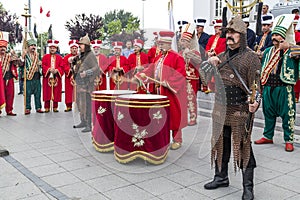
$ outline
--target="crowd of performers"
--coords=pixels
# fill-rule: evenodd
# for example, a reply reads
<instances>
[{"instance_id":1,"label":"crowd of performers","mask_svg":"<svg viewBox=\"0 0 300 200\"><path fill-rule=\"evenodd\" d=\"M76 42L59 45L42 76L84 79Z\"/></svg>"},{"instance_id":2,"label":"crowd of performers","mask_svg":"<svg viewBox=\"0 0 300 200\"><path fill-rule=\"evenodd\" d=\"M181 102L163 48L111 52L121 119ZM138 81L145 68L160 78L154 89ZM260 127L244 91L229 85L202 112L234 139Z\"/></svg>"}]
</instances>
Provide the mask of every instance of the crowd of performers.
<instances>
[{"instance_id":1,"label":"crowd of performers","mask_svg":"<svg viewBox=\"0 0 300 200\"><path fill-rule=\"evenodd\" d=\"M268 15L262 16L262 27L263 35L257 37L251 33L247 19L242 20L239 16L232 19L226 27L222 27L222 20L213 20L215 33L211 36L204 32L205 19L197 18L192 22L180 21L181 31L177 34L171 31L163 31L155 32L155 45L145 54L143 50L144 42L138 38L133 41L133 51L130 47L123 51L123 43L118 41L112 43L114 54L108 57L100 53L101 40L90 41L88 34L78 41L74 40L69 41L70 53L63 58L57 52L59 42L55 40L48 40L49 54L44 55L41 62L38 58L36 41L32 39L27 41L28 48L23 51L19 59L14 52L7 53L8 42L3 36L0 41L1 76L0 83L0 108L5 107L7 115L13 116L17 115L13 112L14 90L14 79L18 77L17 68L22 69L21 73L27 75L23 78L26 83L26 89L23 93L26 97L26 104L25 115L30 115L32 108L30 103L33 94L36 113L59 112L58 103L62 101L62 77L65 76L65 112L71 111L73 102L76 102L79 109L81 122L73 128L83 128L81 132L91 132L91 92L97 90L135 90L139 93L159 94L167 96L170 101L170 128L173 140L170 147L174 150L179 149L183 143L182 128L197 124L197 91L201 90L207 93L215 92L215 106L213 111L212 160L215 165L215 176L213 181L205 185L205 189L215 189L219 187L225 187L229 186L228 171L228 165L232 145L235 169L241 167L243 174L243 199L253 199L253 172L256 164L251 145L251 135L254 113L258 108L262 96L262 106L265 117L265 125L263 137L254 143L261 144L273 143L274 129L277 115L282 118L285 146L285 151L294 151L293 141L295 120L295 104L299 97L299 90L294 88L299 76L299 47L295 46L299 39L299 33L294 29L299 17L293 13L275 18ZM178 39L178 53L172 49L172 41L175 35ZM222 31L226 31L226 37L221 37ZM41 93L44 104L42 110Z\"/></svg>"}]
</instances>

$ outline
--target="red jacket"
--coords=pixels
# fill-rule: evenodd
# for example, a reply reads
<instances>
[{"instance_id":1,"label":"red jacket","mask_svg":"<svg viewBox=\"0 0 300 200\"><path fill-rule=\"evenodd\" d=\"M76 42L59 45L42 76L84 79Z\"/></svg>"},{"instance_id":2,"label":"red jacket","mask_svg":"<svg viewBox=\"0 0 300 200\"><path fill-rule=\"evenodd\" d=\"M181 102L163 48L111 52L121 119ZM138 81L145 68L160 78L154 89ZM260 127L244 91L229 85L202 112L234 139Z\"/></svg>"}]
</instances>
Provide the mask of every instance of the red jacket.
<instances>
[{"instance_id":1,"label":"red jacket","mask_svg":"<svg viewBox=\"0 0 300 200\"><path fill-rule=\"evenodd\" d=\"M47 101L52 100L55 102L59 102L61 101L62 83L62 76L64 73L64 65L63 60L61 56L57 54L55 54L55 66L54 66L58 71L55 75L55 82L53 86L53 98L55 99L51 99L52 97L52 89L50 81L50 77L51 71L50 73L51 63L51 56L50 54L46 54L42 59L42 64L43 84L43 101Z\"/></svg>"},{"instance_id":2,"label":"red jacket","mask_svg":"<svg viewBox=\"0 0 300 200\"><path fill-rule=\"evenodd\" d=\"M5 100L4 85L4 81L2 77L3 77L2 70L2 64L0 60L0 78L1 76L0 81L0 110L5 107Z\"/></svg>"},{"instance_id":3,"label":"red jacket","mask_svg":"<svg viewBox=\"0 0 300 200\"><path fill-rule=\"evenodd\" d=\"M160 87L160 94L168 97L170 101L170 130L179 130L187 125L187 97L186 78L185 63L183 58L180 54L170 49L163 60L163 64L161 70L161 74L160 81L166 81L175 92L175 93L169 89L165 87ZM154 78L155 70L158 62L163 55L161 54L154 59L154 63L147 68L143 71L148 77ZM139 73L136 75L143 80L139 75Z\"/></svg>"},{"instance_id":4,"label":"red jacket","mask_svg":"<svg viewBox=\"0 0 300 200\"><path fill-rule=\"evenodd\" d=\"M216 55L218 55L226 50L226 38L219 38L217 42L216 47L215 46L214 50L216 53ZM212 46L216 37L216 35L212 35L209 39L207 44L206 46L206 50L207 52L211 50L212 48Z\"/></svg>"}]
</instances>

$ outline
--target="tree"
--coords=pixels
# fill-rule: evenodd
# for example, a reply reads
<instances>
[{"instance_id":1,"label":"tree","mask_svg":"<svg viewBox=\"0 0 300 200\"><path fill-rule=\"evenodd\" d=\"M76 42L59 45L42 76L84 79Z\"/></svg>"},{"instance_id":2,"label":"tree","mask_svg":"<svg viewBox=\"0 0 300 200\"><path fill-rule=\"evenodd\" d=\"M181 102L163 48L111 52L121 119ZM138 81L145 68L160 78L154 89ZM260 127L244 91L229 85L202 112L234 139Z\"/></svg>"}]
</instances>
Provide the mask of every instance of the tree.
<instances>
[{"instance_id":1,"label":"tree","mask_svg":"<svg viewBox=\"0 0 300 200\"><path fill-rule=\"evenodd\" d=\"M103 28L99 31L102 33L101 39L106 42L103 43L108 44L110 44L110 42L115 41L121 41L125 44L126 40L131 40L131 41L138 38L143 40L145 41L144 35L143 37L144 32L140 30L139 31L140 21L138 17L134 17L132 13L128 12L126 12L123 10L117 11L119 10L114 10L105 14L103 22L104 24Z\"/></svg>"},{"instance_id":2,"label":"tree","mask_svg":"<svg viewBox=\"0 0 300 200\"><path fill-rule=\"evenodd\" d=\"M18 19L18 18L15 13L12 15L4 8L2 3L0 3L0 31L9 32L9 43L14 44L17 42L22 42L22 29L21 25L19 25L17 21Z\"/></svg>"},{"instance_id":3,"label":"tree","mask_svg":"<svg viewBox=\"0 0 300 200\"><path fill-rule=\"evenodd\" d=\"M136 31L129 32L123 31L119 34L115 34L111 36L110 40L111 42L115 41L119 41L123 42L123 44L125 47L126 41L133 41L135 39L140 39L144 41L148 40L145 38L144 37L144 31L141 30L141 33Z\"/></svg>"},{"instance_id":4,"label":"tree","mask_svg":"<svg viewBox=\"0 0 300 200\"><path fill-rule=\"evenodd\" d=\"M66 22L65 27L70 33L70 39L74 39L78 40L82 37L88 34L91 40L99 39L101 35L100 31L103 25L102 18L101 16L91 14L88 16L83 13L84 14L77 14L75 15L75 19L69 19L71 20Z\"/></svg>"}]
</instances>

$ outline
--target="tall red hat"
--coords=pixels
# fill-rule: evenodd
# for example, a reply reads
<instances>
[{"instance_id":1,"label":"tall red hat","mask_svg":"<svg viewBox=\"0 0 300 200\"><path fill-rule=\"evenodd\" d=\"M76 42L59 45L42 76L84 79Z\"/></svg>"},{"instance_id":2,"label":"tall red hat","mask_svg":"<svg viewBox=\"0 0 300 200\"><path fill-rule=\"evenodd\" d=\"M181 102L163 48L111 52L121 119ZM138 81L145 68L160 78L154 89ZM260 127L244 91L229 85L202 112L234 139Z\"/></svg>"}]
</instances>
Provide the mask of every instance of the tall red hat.
<instances>
[{"instance_id":1,"label":"tall red hat","mask_svg":"<svg viewBox=\"0 0 300 200\"><path fill-rule=\"evenodd\" d=\"M222 27L222 19L216 19L212 22L214 26L215 27Z\"/></svg>"},{"instance_id":2,"label":"tall red hat","mask_svg":"<svg viewBox=\"0 0 300 200\"><path fill-rule=\"evenodd\" d=\"M175 34L173 31L160 31L159 34L159 41L161 42L168 43L172 43L172 40Z\"/></svg>"},{"instance_id":3,"label":"tall red hat","mask_svg":"<svg viewBox=\"0 0 300 200\"><path fill-rule=\"evenodd\" d=\"M0 31L0 46L8 47L6 46L8 46L9 34L8 32L4 32Z\"/></svg>"},{"instance_id":4,"label":"tall red hat","mask_svg":"<svg viewBox=\"0 0 300 200\"><path fill-rule=\"evenodd\" d=\"M133 43L133 46L137 46L141 48L142 48L144 44L143 40L139 39L135 39Z\"/></svg>"},{"instance_id":5,"label":"tall red hat","mask_svg":"<svg viewBox=\"0 0 300 200\"><path fill-rule=\"evenodd\" d=\"M112 45L115 50L117 48L122 49L123 45L123 43L118 41L114 42L112 42Z\"/></svg>"},{"instance_id":6,"label":"tall red hat","mask_svg":"<svg viewBox=\"0 0 300 200\"><path fill-rule=\"evenodd\" d=\"M100 48L100 44L102 44L102 41L100 40L95 40L91 41L91 43L93 48L98 47Z\"/></svg>"},{"instance_id":7,"label":"tall red hat","mask_svg":"<svg viewBox=\"0 0 300 200\"><path fill-rule=\"evenodd\" d=\"M181 36L182 39L186 39L187 41L191 41L191 40L193 37L193 35L195 31L196 27L195 23L189 23L185 25L183 29L183 32Z\"/></svg>"},{"instance_id":8,"label":"tall red hat","mask_svg":"<svg viewBox=\"0 0 300 200\"><path fill-rule=\"evenodd\" d=\"M68 43L70 48L74 47L74 46L78 48L79 47L78 42L78 40L70 40L69 43Z\"/></svg>"},{"instance_id":9,"label":"tall red hat","mask_svg":"<svg viewBox=\"0 0 300 200\"><path fill-rule=\"evenodd\" d=\"M50 39L46 42L48 43L48 47L55 46L53 47L58 47L59 41L57 40L52 40Z\"/></svg>"}]
</instances>

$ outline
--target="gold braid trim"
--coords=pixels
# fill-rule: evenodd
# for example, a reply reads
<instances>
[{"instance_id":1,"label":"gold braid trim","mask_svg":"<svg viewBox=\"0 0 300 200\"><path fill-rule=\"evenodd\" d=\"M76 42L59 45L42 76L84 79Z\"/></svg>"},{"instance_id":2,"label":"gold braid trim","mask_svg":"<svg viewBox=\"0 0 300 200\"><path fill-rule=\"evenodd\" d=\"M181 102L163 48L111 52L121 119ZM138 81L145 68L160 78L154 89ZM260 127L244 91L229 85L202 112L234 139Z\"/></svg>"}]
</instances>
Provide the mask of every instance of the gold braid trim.
<instances>
[{"instance_id":1,"label":"gold braid trim","mask_svg":"<svg viewBox=\"0 0 300 200\"><path fill-rule=\"evenodd\" d=\"M287 92L288 96L288 105L289 109L288 113L289 117L289 121L288 122L289 128L291 131L290 138L289 142L293 142L294 140L295 121L295 115L296 111L293 107L295 103L292 92L293 91L292 88L293 86L290 85L286 87Z\"/></svg>"},{"instance_id":2,"label":"gold braid trim","mask_svg":"<svg viewBox=\"0 0 300 200\"><path fill-rule=\"evenodd\" d=\"M117 99L116 102L125 103L129 103L144 104L157 104L168 103L171 101L168 100L156 102L152 101L154 102L148 102L134 101L123 100Z\"/></svg>"},{"instance_id":3,"label":"gold braid trim","mask_svg":"<svg viewBox=\"0 0 300 200\"><path fill-rule=\"evenodd\" d=\"M120 104L116 103L115 105L117 106L124 107L139 108L161 108L170 106L170 104L160 105L156 105L144 106L130 105L124 104Z\"/></svg>"},{"instance_id":4,"label":"gold braid trim","mask_svg":"<svg viewBox=\"0 0 300 200\"><path fill-rule=\"evenodd\" d=\"M97 151L102 152L109 152L114 150L114 142L113 142L106 144L100 144L95 141L94 137L92 137L92 141L93 145Z\"/></svg>"},{"instance_id":5,"label":"gold braid trim","mask_svg":"<svg viewBox=\"0 0 300 200\"><path fill-rule=\"evenodd\" d=\"M5 75L8 70L9 70L10 66L10 55L9 54L5 54L2 64L2 67L3 79Z\"/></svg>"},{"instance_id":6,"label":"gold braid trim","mask_svg":"<svg viewBox=\"0 0 300 200\"><path fill-rule=\"evenodd\" d=\"M124 155L118 154L116 150L114 151L115 159L119 162L124 164L134 160L137 158L140 158L151 163L156 165L164 163L166 159L168 154L169 148L168 148L164 154L160 156L157 156L153 155L150 153L142 151L135 151Z\"/></svg>"},{"instance_id":7,"label":"gold braid trim","mask_svg":"<svg viewBox=\"0 0 300 200\"><path fill-rule=\"evenodd\" d=\"M32 58L29 54L29 58L33 60L32 64L29 68L28 72L27 73L27 80L32 80L33 77L35 72L37 72L38 68L37 61L38 63L38 56L36 52L34 52L33 59Z\"/></svg>"},{"instance_id":8,"label":"gold braid trim","mask_svg":"<svg viewBox=\"0 0 300 200\"><path fill-rule=\"evenodd\" d=\"M6 103L5 103L1 105L0 106L0 110L4 108L6 105Z\"/></svg>"}]
</instances>

